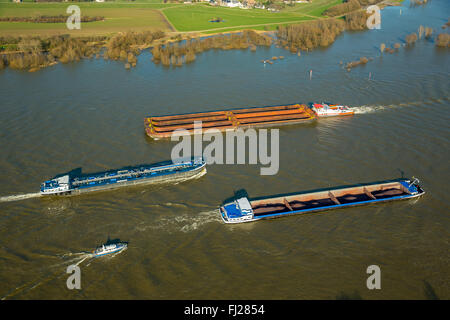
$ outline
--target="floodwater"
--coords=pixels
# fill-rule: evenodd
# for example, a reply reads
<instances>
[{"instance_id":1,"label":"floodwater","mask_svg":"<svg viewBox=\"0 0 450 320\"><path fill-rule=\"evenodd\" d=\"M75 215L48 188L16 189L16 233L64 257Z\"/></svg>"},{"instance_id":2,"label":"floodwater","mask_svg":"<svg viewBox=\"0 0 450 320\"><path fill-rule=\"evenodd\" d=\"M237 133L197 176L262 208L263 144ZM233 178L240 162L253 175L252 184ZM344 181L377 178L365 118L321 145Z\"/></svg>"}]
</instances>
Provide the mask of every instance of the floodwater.
<instances>
[{"instance_id":1,"label":"floodwater","mask_svg":"<svg viewBox=\"0 0 450 320\"><path fill-rule=\"evenodd\" d=\"M450 113L450 55L448 49L437 49L433 41L421 39L412 48L402 47L397 53L380 55L379 46L382 42L391 47L423 24L441 33L450 11L450 2L435 0L422 7L392 7L382 10L382 29L345 33L330 47L297 56L276 47L251 51L211 51L199 55L195 63L175 69L154 65L148 52L141 54L136 68L127 71L120 62L93 59L66 65L57 65L34 73L0 70L0 297L7 299L332 299L349 297L367 299L449 299L449 198L448 192ZM358 112L354 117L323 119L314 124L280 127L279 173L273 176L260 176L260 165L209 165L207 174L200 178L175 184L153 185L61 198L36 197L41 182L56 175L81 167L84 173L168 160L175 142L153 140L145 136L143 116L313 101L327 101L350 105ZM242 189L254 197L396 178L418 176L427 194L418 199L269 220L240 225L227 225L222 222L217 209L222 202ZM92 259L87 253L109 238L128 241L128 250L111 257ZM81 270L81 290L67 290L66 267L77 263ZM368 290L366 268L377 264L381 270L381 290ZM359 59L363 55L373 60L348 72L339 64ZM286 58L265 66L259 60L281 55Z\"/></svg>"}]
</instances>

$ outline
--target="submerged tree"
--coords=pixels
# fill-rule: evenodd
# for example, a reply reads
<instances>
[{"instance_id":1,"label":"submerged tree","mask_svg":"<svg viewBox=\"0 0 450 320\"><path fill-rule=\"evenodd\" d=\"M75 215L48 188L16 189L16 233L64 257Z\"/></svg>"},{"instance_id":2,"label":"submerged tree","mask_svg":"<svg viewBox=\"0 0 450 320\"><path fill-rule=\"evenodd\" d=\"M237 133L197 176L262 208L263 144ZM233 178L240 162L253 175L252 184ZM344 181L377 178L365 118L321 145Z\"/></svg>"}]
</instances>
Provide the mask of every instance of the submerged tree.
<instances>
[{"instance_id":1,"label":"submerged tree","mask_svg":"<svg viewBox=\"0 0 450 320\"><path fill-rule=\"evenodd\" d=\"M197 39L188 39L184 41L180 41L156 46L151 49L153 63L161 63L166 66L180 66L186 63L191 63L196 60L196 54L213 49L229 50L236 49L246 49L250 48L256 50L256 46L270 46L272 43L272 38L266 35L259 34L254 31L249 30L245 30L238 34L220 35Z\"/></svg>"},{"instance_id":2,"label":"submerged tree","mask_svg":"<svg viewBox=\"0 0 450 320\"><path fill-rule=\"evenodd\" d=\"M410 45L414 44L417 40L418 38L416 33L412 33L412 34L407 35L405 39L406 43L409 45Z\"/></svg>"},{"instance_id":3,"label":"submerged tree","mask_svg":"<svg viewBox=\"0 0 450 320\"><path fill-rule=\"evenodd\" d=\"M322 13L322 15L333 17L342 15L356 10L361 8L361 6L358 0L350 0L343 3L338 4L329 8Z\"/></svg>"},{"instance_id":4,"label":"submerged tree","mask_svg":"<svg viewBox=\"0 0 450 320\"><path fill-rule=\"evenodd\" d=\"M287 46L291 52L296 52L298 49L306 51L321 46L325 47L333 43L337 36L345 30L345 22L337 19L331 19L329 20L322 20L307 24L302 24L283 26L279 26L277 34L281 45L285 47Z\"/></svg>"},{"instance_id":5,"label":"submerged tree","mask_svg":"<svg viewBox=\"0 0 450 320\"><path fill-rule=\"evenodd\" d=\"M436 46L441 47L450 47L450 34L446 33L442 33L438 35L436 41Z\"/></svg>"}]
</instances>

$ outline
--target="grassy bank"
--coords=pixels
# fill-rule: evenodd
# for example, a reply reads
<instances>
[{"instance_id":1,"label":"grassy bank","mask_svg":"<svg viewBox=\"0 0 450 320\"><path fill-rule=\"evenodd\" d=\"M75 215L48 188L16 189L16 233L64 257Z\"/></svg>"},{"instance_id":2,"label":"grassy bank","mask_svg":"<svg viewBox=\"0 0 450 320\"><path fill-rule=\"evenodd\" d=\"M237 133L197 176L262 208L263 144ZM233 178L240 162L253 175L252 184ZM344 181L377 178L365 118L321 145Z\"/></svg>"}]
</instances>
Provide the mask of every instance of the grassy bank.
<instances>
[{"instance_id":1,"label":"grassy bank","mask_svg":"<svg viewBox=\"0 0 450 320\"><path fill-rule=\"evenodd\" d=\"M344 1L342 0L314 0L310 3L301 3L286 7L279 12L271 12L259 9L244 10L236 8L216 7L205 4L195 4L165 3L161 0L137 0L132 2L118 1L101 3L91 2L38 3L32 2L15 3L9 2L0 2L0 17L28 17L65 15L68 6L74 4L80 7L82 16L103 16L106 20L87 23L81 25L81 30L67 30L65 23L55 23L43 24L27 22L0 22L0 34L5 35L34 35L45 36L61 34L69 34L73 36L82 36L105 35L119 32L136 31L149 31L162 30L168 32L200 32L209 33L247 29L264 30L275 30L277 25L298 22L323 18L322 13L329 8ZM215 17L220 17L224 21L218 23L208 22Z\"/></svg>"}]
</instances>

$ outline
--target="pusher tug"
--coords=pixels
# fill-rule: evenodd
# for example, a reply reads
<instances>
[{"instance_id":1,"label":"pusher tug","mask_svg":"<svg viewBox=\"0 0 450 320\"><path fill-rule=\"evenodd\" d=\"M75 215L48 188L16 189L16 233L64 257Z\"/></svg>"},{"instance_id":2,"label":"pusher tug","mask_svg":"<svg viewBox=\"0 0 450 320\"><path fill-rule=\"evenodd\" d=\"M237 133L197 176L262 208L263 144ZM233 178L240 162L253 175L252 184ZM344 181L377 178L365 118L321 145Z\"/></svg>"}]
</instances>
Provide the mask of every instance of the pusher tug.
<instances>
[{"instance_id":1,"label":"pusher tug","mask_svg":"<svg viewBox=\"0 0 450 320\"><path fill-rule=\"evenodd\" d=\"M318 117L323 117L340 116L353 115L354 111L349 108L348 106L338 105L329 105L325 103L313 103L311 109L316 113Z\"/></svg>"}]
</instances>

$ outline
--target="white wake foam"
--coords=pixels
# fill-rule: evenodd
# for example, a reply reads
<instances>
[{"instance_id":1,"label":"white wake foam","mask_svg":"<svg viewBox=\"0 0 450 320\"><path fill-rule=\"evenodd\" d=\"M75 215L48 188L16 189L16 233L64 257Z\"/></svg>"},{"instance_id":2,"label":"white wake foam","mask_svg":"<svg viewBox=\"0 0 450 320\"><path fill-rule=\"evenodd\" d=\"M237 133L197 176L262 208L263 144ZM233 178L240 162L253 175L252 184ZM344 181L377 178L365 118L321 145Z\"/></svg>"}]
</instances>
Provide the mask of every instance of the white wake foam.
<instances>
[{"instance_id":1,"label":"white wake foam","mask_svg":"<svg viewBox=\"0 0 450 320\"><path fill-rule=\"evenodd\" d=\"M191 176L187 177L176 178L176 181L172 184L176 185L183 182L190 180L193 180L198 179L205 175L207 172L206 167L199 172Z\"/></svg>"},{"instance_id":2,"label":"white wake foam","mask_svg":"<svg viewBox=\"0 0 450 320\"><path fill-rule=\"evenodd\" d=\"M196 230L205 225L210 223L217 222L221 222L220 214L218 209L200 212L194 215L192 214L179 214L175 216L169 217L165 216L160 218L156 221L150 225L141 225L136 227L136 230L140 232L144 232L148 230L163 229L169 233L174 232L179 232L179 231L187 233Z\"/></svg>"},{"instance_id":3,"label":"white wake foam","mask_svg":"<svg viewBox=\"0 0 450 320\"><path fill-rule=\"evenodd\" d=\"M390 106L385 106L381 105L375 106L370 106L362 105L364 106L354 107L348 107L356 114L363 114L376 112L392 107Z\"/></svg>"},{"instance_id":4,"label":"white wake foam","mask_svg":"<svg viewBox=\"0 0 450 320\"><path fill-rule=\"evenodd\" d=\"M16 195L6 196L0 197L0 202L3 202L18 201L33 198L41 197L41 195L38 191L38 193L33 193Z\"/></svg>"},{"instance_id":5,"label":"white wake foam","mask_svg":"<svg viewBox=\"0 0 450 320\"><path fill-rule=\"evenodd\" d=\"M180 229L180 231L185 232L190 232L196 230L200 227L206 224L213 222L220 222L221 220L220 215L218 210L210 210L212 211L202 212L198 214L198 215L194 217L185 215L177 217L176 222L180 222L184 225Z\"/></svg>"}]
</instances>

